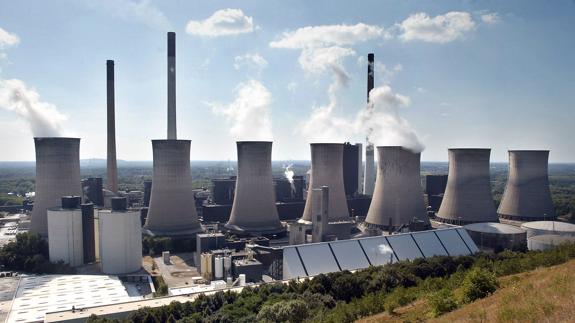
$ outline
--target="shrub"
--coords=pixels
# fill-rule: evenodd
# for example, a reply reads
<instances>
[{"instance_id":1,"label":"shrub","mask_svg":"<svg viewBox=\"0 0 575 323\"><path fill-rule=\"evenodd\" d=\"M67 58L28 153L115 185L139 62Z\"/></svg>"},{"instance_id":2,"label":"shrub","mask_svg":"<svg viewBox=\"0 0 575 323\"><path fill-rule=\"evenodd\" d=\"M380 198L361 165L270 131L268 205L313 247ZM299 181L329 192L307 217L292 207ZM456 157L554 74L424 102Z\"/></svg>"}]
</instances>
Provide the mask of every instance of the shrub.
<instances>
[{"instance_id":1,"label":"shrub","mask_svg":"<svg viewBox=\"0 0 575 323\"><path fill-rule=\"evenodd\" d=\"M475 267L467 273L463 281L461 289L461 303L469 303L487 296L493 293L499 286L497 279L493 273L479 267Z\"/></svg>"},{"instance_id":2,"label":"shrub","mask_svg":"<svg viewBox=\"0 0 575 323\"><path fill-rule=\"evenodd\" d=\"M428 300L429 304L431 308L432 314L435 317L439 316L445 313L451 312L457 308L457 303L454 296L452 291L444 288L437 292L429 295Z\"/></svg>"},{"instance_id":3,"label":"shrub","mask_svg":"<svg viewBox=\"0 0 575 323\"><path fill-rule=\"evenodd\" d=\"M289 301L276 303L271 305L266 305L262 307L257 316L257 321L268 322L285 322L296 323L303 322L308 316L309 310L305 302L301 300L291 300Z\"/></svg>"}]
</instances>

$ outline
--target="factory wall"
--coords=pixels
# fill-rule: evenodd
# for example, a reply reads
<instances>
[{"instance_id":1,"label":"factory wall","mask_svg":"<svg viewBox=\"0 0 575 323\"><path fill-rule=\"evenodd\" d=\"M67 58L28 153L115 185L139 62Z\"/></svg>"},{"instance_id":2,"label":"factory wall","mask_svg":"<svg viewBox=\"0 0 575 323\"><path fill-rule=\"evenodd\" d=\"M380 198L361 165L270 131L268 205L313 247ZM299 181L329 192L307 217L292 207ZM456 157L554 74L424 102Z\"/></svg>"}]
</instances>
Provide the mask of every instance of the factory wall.
<instances>
[{"instance_id":1,"label":"factory wall","mask_svg":"<svg viewBox=\"0 0 575 323\"><path fill-rule=\"evenodd\" d=\"M140 212L133 210L122 211L98 210L99 220L99 249L102 271L107 274L123 274L137 271L141 268L142 262L142 233L140 223Z\"/></svg>"},{"instance_id":2,"label":"factory wall","mask_svg":"<svg viewBox=\"0 0 575 323\"><path fill-rule=\"evenodd\" d=\"M73 267L83 265L84 261L82 217L82 213L80 209L64 209L56 208L47 210L49 257L51 262L63 261Z\"/></svg>"}]
</instances>

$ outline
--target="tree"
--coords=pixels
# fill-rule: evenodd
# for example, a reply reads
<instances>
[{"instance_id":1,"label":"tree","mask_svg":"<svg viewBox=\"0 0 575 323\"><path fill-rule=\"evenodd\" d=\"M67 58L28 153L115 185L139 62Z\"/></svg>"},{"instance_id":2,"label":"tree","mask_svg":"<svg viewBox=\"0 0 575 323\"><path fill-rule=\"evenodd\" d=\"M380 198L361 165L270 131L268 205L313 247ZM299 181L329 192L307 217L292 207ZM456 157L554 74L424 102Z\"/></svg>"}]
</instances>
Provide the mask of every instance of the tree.
<instances>
[{"instance_id":1,"label":"tree","mask_svg":"<svg viewBox=\"0 0 575 323\"><path fill-rule=\"evenodd\" d=\"M467 273L463 281L461 289L461 303L469 303L487 296L493 293L499 286L496 276L491 272L485 269L476 266Z\"/></svg>"},{"instance_id":2,"label":"tree","mask_svg":"<svg viewBox=\"0 0 575 323\"><path fill-rule=\"evenodd\" d=\"M258 321L267 322L280 322L299 323L304 321L308 317L309 311L307 305L304 301L300 300L292 300L288 301L280 302L270 305L264 305L260 310L257 316Z\"/></svg>"}]
</instances>

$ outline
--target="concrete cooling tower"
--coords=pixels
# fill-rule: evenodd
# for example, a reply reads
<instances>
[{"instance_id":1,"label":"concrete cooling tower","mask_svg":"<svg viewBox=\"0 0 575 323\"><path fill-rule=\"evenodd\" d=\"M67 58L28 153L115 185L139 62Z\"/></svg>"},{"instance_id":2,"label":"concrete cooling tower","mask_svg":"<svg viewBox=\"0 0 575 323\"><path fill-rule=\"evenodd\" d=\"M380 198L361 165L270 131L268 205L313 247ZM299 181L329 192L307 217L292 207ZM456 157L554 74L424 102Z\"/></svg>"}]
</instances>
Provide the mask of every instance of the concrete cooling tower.
<instances>
[{"instance_id":1,"label":"concrete cooling tower","mask_svg":"<svg viewBox=\"0 0 575 323\"><path fill-rule=\"evenodd\" d=\"M369 227L387 230L392 230L403 225L407 225L415 220L423 221L430 224L426 211L420 176L420 153L414 153L402 147L396 146L381 146L377 147L378 157L378 167L375 188L370 206L365 222L366 226Z\"/></svg>"},{"instance_id":2,"label":"concrete cooling tower","mask_svg":"<svg viewBox=\"0 0 575 323\"><path fill-rule=\"evenodd\" d=\"M449 161L448 180L441 206L436 216L439 221L455 224L466 224L480 222L499 222L491 192L490 177L490 149L470 149L449 149Z\"/></svg>"},{"instance_id":3,"label":"concrete cooling tower","mask_svg":"<svg viewBox=\"0 0 575 323\"><path fill-rule=\"evenodd\" d=\"M372 196L375 187L376 175L374 159L374 148L373 144L368 143L366 146L366 158L364 176L364 181L363 194Z\"/></svg>"},{"instance_id":4,"label":"concrete cooling tower","mask_svg":"<svg viewBox=\"0 0 575 323\"><path fill-rule=\"evenodd\" d=\"M277 212L275 196L273 187L271 161L272 146L272 142L254 141L237 141L238 165L238 169L235 192L230 218L224 228L235 233L252 235L271 234L279 233L285 231L281 223Z\"/></svg>"},{"instance_id":5,"label":"concrete cooling tower","mask_svg":"<svg viewBox=\"0 0 575 323\"><path fill-rule=\"evenodd\" d=\"M190 166L190 140L152 140L153 152L153 182L149 208L146 222L144 228L150 235L169 236L181 236L192 235L202 230L196 213Z\"/></svg>"},{"instance_id":6,"label":"concrete cooling tower","mask_svg":"<svg viewBox=\"0 0 575 323\"><path fill-rule=\"evenodd\" d=\"M509 150L509 175L507 183L498 211L500 218L523 221L552 220L555 216L555 211L549 187L548 174L548 161L549 151L544 150L540 151L532 150Z\"/></svg>"},{"instance_id":7,"label":"concrete cooling tower","mask_svg":"<svg viewBox=\"0 0 575 323\"><path fill-rule=\"evenodd\" d=\"M303 215L299 222L311 223L312 219L312 190L326 185L329 189L329 200L328 213L330 222L337 221L345 221L350 220L344 188L343 173L343 144L331 143L314 143L310 145L311 147L311 174L306 202Z\"/></svg>"},{"instance_id":8,"label":"concrete cooling tower","mask_svg":"<svg viewBox=\"0 0 575 323\"><path fill-rule=\"evenodd\" d=\"M30 231L41 235L47 237L48 233L47 222L47 209L60 206L62 196L82 196L80 173L79 151L80 145L80 138L46 137L34 137L36 154L36 176L35 197L34 206L32 211Z\"/></svg>"}]
</instances>

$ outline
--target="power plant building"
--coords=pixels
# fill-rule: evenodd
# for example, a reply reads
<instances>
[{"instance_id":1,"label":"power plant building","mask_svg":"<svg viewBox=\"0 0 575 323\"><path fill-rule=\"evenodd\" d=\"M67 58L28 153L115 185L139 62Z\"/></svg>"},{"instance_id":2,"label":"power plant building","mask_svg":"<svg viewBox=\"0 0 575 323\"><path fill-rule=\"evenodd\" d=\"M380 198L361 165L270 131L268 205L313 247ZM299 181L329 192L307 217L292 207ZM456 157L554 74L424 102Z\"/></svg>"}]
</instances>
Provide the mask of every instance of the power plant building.
<instances>
[{"instance_id":1,"label":"power plant building","mask_svg":"<svg viewBox=\"0 0 575 323\"><path fill-rule=\"evenodd\" d=\"M378 170L375 188L370 206L365 222L366 227L391 230L408 225L413 222L424 222L428 227L430 223L426 213L423 192L421 187L420 170L420 153L414 153L403 147L395 146L377 146L378 156Z\"/></svg>"},{"instance_id":2,"label":"power plant building","mask_svg":"<svg viewBox=\"0 0 575 323\"><path fill-rule=\"evenodd\" d=\"M490 149L476 149L472 148L464 149L449 149L449 164L448 177L446 189L441 206L435 218L445 223L460 224L465 224L481 222L498 222L498 218L491 192L490 173Z\"/></svg>"},{"instance_id":3,"label":"power plant building","mask_svg":"<svg viewBox=\"0 0 575 323\"><path fill-rule=\"evenodd\" d=\"M312 192L314 188L320 188L326 185L329 189L329 204L328 208L329 218L329 222L344 221L350 220L349 212L345 193L343 175L343 144L331 143L311 143L311 174L306 202L303 215L300 221L304 222L311 223L312 219Z\"/></svg>"},{"instance_id":4,"label":"power plant building","mask_svg":"<svg viewBox=\"0 0 575 323\"><path fill-rule=\"evenodd\" d=\"M34 205L32 212L30 231L48 237L47 214L47 209L58 207L61 205L61 196L82 196L79 155L80 142L80 138L46 137L34 137L36 154L36 183Z\"/></svg>"},{"instance_id":5,"label":"power plant building","mask_svg":"<svg viewBox=\"0 0 575 323\"><path fill-rule=\"evenodd\" d=\"M498 210L499 217L512 220L523 221L551 220L555 218L555 211L549 187L548 172L548 161L549 151L523 150L509 150L509 175L506 187L500 204Z\"/></svg>"},{"instance_id":6,"label":"power plant building","mask_svg":"<svg viewBox=\"0 0 575 323\"><path fill-rule=\"evenodd\" d=\"M238 171L234 198L230 218L224 227L229 231L240 234L254 235L267 234L276 234L285 231L280 221L276 207L276 203L273 186L271 164L272 142L254 141L237 141L238 163Z\"/></svg>"},{"instance_id":7,"label":"power plant building","mask_svg":"<svg viewBox=\"0 0 575 323\"><path fill-rule=\"evenodd\" d=\"M61 261L73 267L84 265L83 230L83 225L82 210L79 208L80 204L80 196L76 197L62 197L62 207L47 209L48 235L49 257L51 262L56 262Z\"/></svg>"},{"instance_id":8,"label":"power plant building","mask_svg":"<svg viewBox=\"0 0 575 323\"><path fill-rule=\"evenodd\" d=\"M359 164L360 160L359 158L361 149L361 145L353 145L349 143L344 143L343 160L343 171L345 191L346 196L354 196L358 194L358 169L361 168Z\"/></svg>"}]
</instances>

